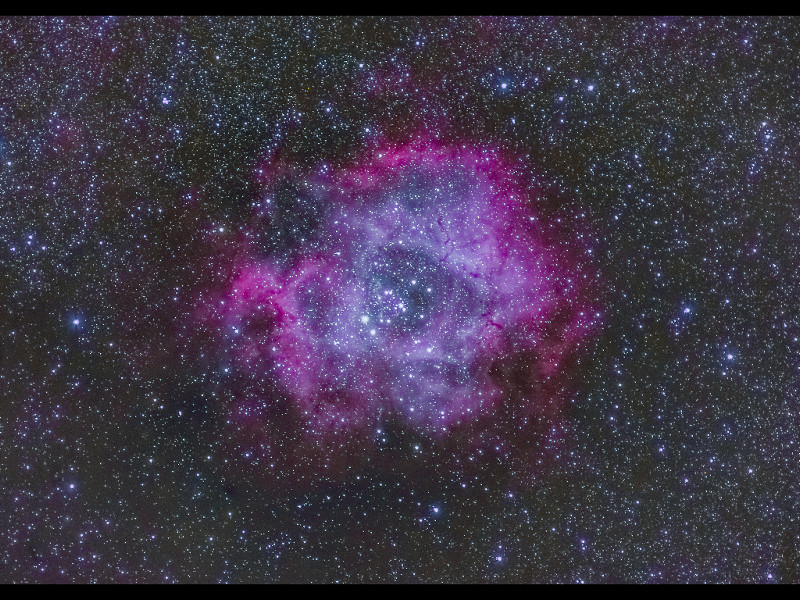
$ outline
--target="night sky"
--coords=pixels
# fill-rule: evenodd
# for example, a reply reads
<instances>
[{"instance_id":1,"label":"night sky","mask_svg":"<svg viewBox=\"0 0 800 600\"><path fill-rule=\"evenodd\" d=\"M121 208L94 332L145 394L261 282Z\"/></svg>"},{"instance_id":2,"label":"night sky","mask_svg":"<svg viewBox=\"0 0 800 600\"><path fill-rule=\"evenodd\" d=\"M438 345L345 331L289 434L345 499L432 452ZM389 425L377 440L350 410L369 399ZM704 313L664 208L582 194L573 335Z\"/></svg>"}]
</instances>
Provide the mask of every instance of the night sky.
<instances>
[{"instance_id":1,"label":"night sky","mask_svg":"<svg viewBox=\"0 0 800 600\"><path fill-rule=\"evenodd\" d=\"M616 583L715 582L800 583L800 200L800 22L795 18L545 18L67 17L0 20L0 582L423 582Z\"/></svg>"}]
</instances>

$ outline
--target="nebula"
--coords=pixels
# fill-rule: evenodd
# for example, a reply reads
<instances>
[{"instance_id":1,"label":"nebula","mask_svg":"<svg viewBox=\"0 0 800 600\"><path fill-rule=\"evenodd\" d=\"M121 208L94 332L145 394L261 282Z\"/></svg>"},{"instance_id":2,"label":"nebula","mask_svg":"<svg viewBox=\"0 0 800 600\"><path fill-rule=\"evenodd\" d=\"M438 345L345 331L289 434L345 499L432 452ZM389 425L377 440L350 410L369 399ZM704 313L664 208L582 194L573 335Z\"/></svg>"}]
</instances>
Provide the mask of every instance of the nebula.
<instances>
[{"instance_id":1,"label":"nebula","mask_svg":"<svg viewBox=\"0 0 800 600\"><path fill-rule=\"evenodd\" d=\"M329 448L318 455L327 468L342 439L356 439L359 446L371 444L368 434L388 418L398 419L408 428L440 440L454 434L467 438L500 413L516 415L508 431L523 431L522 423L552 413L554 394L546 383L564 372L565 362L597 327L600 314L586 293L592 278L580 261L549 240L529 189L519 182L520 173L496 151L464 146L450 147L428 140L379 149L352 165L336 170L326 164L306 175L289 193L276 177L267 178L257 209L259 215L252 238L266 239L271 251L243 250L227 288L205 306L204 319L213 321L219 344L225 345L240 383L229 396L233 424L251 432L249 456L258 455L285 463L314 461L301 447ZM292 449L280 452L274 405L287 405L297 430Z\"/></svg>"}]
</instances>

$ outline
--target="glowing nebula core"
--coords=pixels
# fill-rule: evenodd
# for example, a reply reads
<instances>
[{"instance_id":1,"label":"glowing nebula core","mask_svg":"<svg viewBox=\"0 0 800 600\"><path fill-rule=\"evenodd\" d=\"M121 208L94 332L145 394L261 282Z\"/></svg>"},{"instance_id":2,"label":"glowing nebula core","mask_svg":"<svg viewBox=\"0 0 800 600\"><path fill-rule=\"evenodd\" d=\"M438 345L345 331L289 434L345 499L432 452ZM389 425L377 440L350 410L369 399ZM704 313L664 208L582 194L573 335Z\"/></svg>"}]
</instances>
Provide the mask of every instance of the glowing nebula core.
<instances>
[{"instance_id":1,"label":"glowing nebula core","mask_svg":"<svg viewBox=\"0 0 800 600\"><path fill-rule=\"evenodd\" d=\"M313 199L296 208L281 206L268 190L259 206L263 216L259 226L267 232L295 231L290 248L267 256L244 252L223 296L212 301L217 325L245 382L231 401L235 422L255 424L268 438L270 413L261 409L275 394L288 402L302 424L302 436L321 441L376 428L390 414L412 428L438 439L493 415L510 401L518 403L514 414L542 417L542 407L553 402L543 383L562 371L564 361L596 327L599 314L586 299L587 271L546 239L529 191L517 183L515 172L499 153L462 146L450 147L426 141L382 149L351 167L332 173L324 166L305 185ZM311 202L314 218L301 221Z\"/></svg>"}]
</instances>

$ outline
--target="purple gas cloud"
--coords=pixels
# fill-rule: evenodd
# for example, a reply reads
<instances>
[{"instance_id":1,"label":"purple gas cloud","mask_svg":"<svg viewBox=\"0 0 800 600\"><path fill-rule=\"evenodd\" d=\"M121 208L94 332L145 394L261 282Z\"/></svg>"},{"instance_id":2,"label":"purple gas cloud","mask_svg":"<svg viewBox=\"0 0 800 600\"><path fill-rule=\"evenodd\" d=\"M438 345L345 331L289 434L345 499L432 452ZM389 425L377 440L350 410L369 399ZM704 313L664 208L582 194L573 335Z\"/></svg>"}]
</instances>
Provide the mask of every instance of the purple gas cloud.
<instances>
[{"instance_id":1,"label":"purple gas cloud","mask_svg":"<svg viewBox=\"0 0 800 600\"><path fill-rule=\"evenodd\" d=\"M227 290L211 302L218 335L228 346L242 383L231 400L233 423L259 431L259 449L270 447L270 404L276 396L285 399L301 424L302 436L318 445L370 430L390 415L435 439L470 430L511 402L515 413L529 417L553 413L553 395L545 383L563 371L564 360L596 329L599 313L586 298L587 269L547 241L528 190L517 183L515 172L499 153L464 146L449 147L429 141L418 141L404 146L383 148L356 165L325 176L309 175L305 184L316 212L313 224L294 237L290 249L268 255L244 252ZM303 208L278 210L270 185L258 207L263 217L257 227L277 235Z\"/></svg>"}]
</instances>

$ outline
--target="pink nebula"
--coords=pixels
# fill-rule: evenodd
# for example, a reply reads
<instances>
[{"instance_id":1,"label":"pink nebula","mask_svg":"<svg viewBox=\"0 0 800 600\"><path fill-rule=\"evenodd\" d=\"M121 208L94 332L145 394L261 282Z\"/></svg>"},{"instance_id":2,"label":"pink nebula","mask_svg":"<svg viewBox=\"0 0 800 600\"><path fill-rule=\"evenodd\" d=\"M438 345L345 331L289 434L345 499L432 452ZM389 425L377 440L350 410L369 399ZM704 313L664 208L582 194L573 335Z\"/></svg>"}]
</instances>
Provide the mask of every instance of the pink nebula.
<instances>
[{"instance_id":1,"label":"pink nebula","mask_svg":"<svg viewBox=\"0 0 800 600\"><path fill-rule=\"evenodd\" d=\"M305 443L337 446L330 441L353 435L368 446L369 433L390 415L438 440L459 431L476 431L475 426L510 408L521 422L553 413L554 395L546 383L564 372L566 360L597 327L599 313L586 294L592 277L575 257L549 241L529 189L518 183L519 175L499 153L465 146L449 147L426 140L382 149L355 164L322 178L309 175L304 183L320 216L290 248L266 256L246 251L226 292L212 301L220 343L227 343L242 384L231 401L235 423L258 430L262 451L273 427L267 410L258 410L280 396L291 408ZM278 215L267 184L258 227L267 232L279 218L291 225L292 209Z\"/></svg>"}]
</instances>

